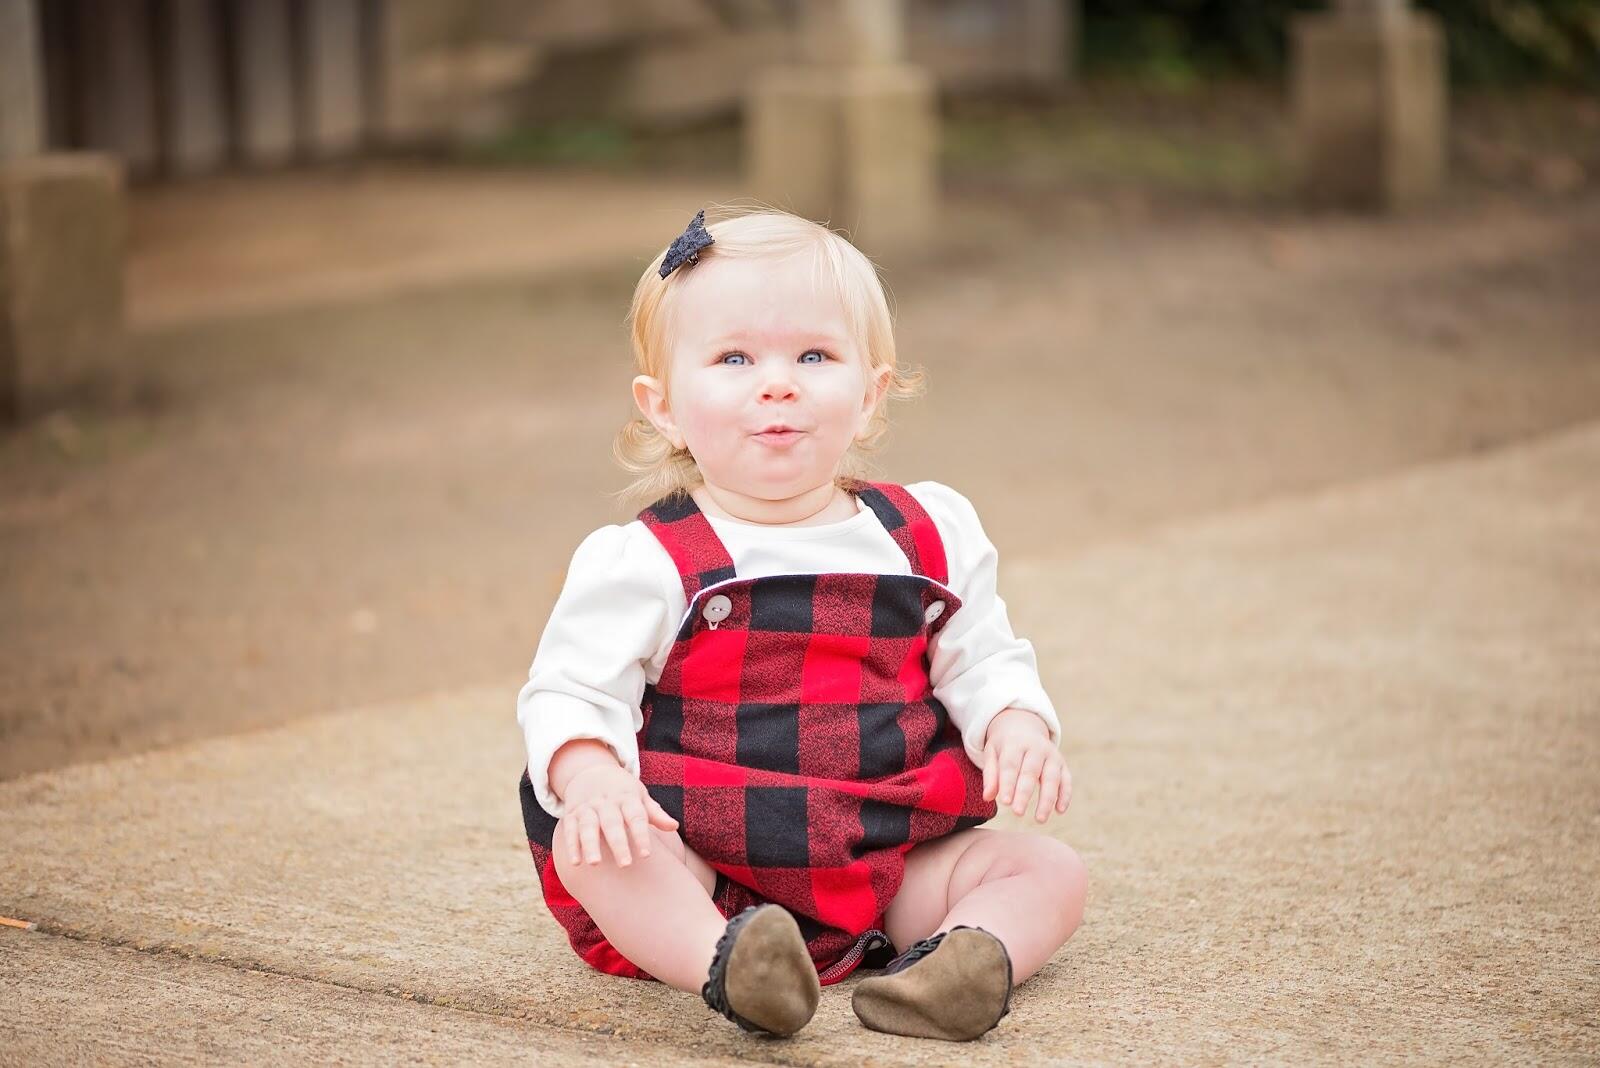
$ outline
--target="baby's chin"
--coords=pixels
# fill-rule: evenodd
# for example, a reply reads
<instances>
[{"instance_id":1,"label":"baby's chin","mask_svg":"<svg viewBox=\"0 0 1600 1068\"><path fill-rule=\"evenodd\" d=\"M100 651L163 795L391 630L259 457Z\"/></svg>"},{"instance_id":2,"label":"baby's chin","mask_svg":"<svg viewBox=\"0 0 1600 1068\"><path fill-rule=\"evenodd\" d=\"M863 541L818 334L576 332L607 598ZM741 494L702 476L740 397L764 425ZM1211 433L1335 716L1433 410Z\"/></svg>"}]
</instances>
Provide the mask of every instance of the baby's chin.
<instances>
[{"instance_id":1,"label":"baby's chin","mask_svg":"<svg viewBox=\"0 0 1600 1068\"><path fill-rule=\"evenodd\" d=\"M720 478L716 473L703 473L707 480L721 490L734 493L748 499L777 503L801 496L833 482L837 471L836 467L818 470L809 468L805 471L761 476L748 473L732 473Z\"/></svg>"}]
</instances>

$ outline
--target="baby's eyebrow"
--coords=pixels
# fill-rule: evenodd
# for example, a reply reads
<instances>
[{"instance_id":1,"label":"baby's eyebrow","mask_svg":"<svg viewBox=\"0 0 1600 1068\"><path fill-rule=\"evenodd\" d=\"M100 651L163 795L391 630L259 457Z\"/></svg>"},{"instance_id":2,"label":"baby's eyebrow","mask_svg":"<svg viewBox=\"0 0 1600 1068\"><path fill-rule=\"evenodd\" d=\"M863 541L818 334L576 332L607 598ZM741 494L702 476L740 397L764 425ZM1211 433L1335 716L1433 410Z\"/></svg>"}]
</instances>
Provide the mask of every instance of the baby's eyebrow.
<instances>
[{"instance_id":1,"label":"baby's eyebrow","mask_svg":"<svg viewBox=\"0 0 1600 1068\"><path fill-rule=\"evenodd\" d=\"M844 339L823 333L786 335L781 339L785 344L837 348L845 347L846 343ZM709 343L712 347L767 340L767 335L746 331L737 331L712 339Z\"/></svg>"}]
</instances>

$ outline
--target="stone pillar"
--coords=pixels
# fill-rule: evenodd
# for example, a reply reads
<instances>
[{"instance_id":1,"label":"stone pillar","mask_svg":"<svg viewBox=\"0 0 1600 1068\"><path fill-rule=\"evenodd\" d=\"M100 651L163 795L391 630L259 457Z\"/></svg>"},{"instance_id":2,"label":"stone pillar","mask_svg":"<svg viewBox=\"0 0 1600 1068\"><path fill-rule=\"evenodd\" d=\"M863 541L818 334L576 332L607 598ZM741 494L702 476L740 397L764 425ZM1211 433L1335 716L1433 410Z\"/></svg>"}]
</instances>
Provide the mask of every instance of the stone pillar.
<instances>
[{"instance_id":1,"label":"stone pillar","mask_svg":"<svg viewBox=\"0 0 1600 1068\"><path fill-rule=\"evenodd\" d=\"M43 149L44 106L40 40L33 0L0 0L0 161L36 154Z\"/></svg>"},{"instance_id":2,"label":"stone pillar","mask_svg":"<svg viewBox=\"0 0 1600 1068\"><path fill-rule=\"evenodd\" d=\"M937 206L937 113L934 83L926 73L904 62L904 14L901 0L818 0L802 8L801 64L772 68L759 75L746 101L746 153L748 178L753 194L762 201L846 230L857 243L875 253L915 244L930 233Z\"/></svg>"},{"instance_id":3,"label":"stone pillar","mask_svg":"<svg viewBox=\"0 0 1600 1068\"><path fill-rule=\"evenodd\" d=\"M305 52L306 94L303 125L308 151L319 158L348 155L359 147L363 130L363 80L361 38L361 13L359 0L319 0L305 7Z\"/></svg>"},{"instance_id":4,"label":"stone pillar","mask_svg":"<svg viewBox=\"0 0 1600 1068\"><path fill-rule=\"evenodd\" d=\"M83 66L87 107L84 116L86 146L118 155L132 175L149 175L158 168L158 155L155 80L152 64L151 8L148 0L94 0L82 6L84 28L90 61Z\"/></svg>"},{"instance_id":5,"label":"stone pillar","mask_svg":"<svg viewBox=\"0 0 1600 1068\"><path fill-rule=\"evenodd\" d=\"M0 419L27 418L88 393L115 398L125 385L122 357L124 216L121 165L114 157L99 153L48 154L0 162Z\"/></svg>"},{"instance_id":6,"label":"stone pillar","mask_svg":"<svg viewBox=\"0 0 1600 1068\"><path fill-rule=\"evenodd\" d=\"M1068 82L1075 66L1076 18L1076 3L1071 0L1023 0L1024 39L1019 73L1028 83L1047 89L1059 89Z\"/></svg>"},{"instance_id":7,"label":"stone pillar","mask_svg":"<svg viewBox=\"0 0 1600 1068\"><path fill-rule=\"evenodd\" d=\"M1335 11L1297 16L1291 24L1291 102L1295 140L1295 164L1301 191L1313 203L1396 208L1425 199L1441 187L1445 173L1447 111L1443 32L1435 16L1410 9L1404 0L1343 0Z\"/></svg>"},{"instance_id":8,"label":"stone pillar","mask_svg":"<svg viewBox=\"0 0 1600 1068\"><path fill-rule=\"evenodd\" d=\"M236 0L233 10L238 37L238 111L236 120L241 155L246 163L271 166L291 161L296 149L296 123L288 0Z\"/></svg>"},{"instance_id":9,"label":"stone pillar","mask_svg":"<svg viewBox=\"0 0 1600 1068\"><path fill-rule=\"evenodd\" d=\"M164 19L161 29L166 43L166 83L170 88L163 101L166 127L166 167L175 175L195 175L219 169L226 161L228 149L219 28L212 4L207 0L168 0L159 7Z\"/></svg>"},{"instance_id":10,"label":"stone pillar","mask_svg":"<svg viewBox=\"0 0 1600 1068\"><path fill-rule=\"evenodd\" d=\"M124 232L121 165L114 157L100 153L40 154L44 111L39 36L32 0L0 0L0 422L31 416L88 390L118 393L124 382L121 374L122 272Z\"/></svg>"}]
</instances>

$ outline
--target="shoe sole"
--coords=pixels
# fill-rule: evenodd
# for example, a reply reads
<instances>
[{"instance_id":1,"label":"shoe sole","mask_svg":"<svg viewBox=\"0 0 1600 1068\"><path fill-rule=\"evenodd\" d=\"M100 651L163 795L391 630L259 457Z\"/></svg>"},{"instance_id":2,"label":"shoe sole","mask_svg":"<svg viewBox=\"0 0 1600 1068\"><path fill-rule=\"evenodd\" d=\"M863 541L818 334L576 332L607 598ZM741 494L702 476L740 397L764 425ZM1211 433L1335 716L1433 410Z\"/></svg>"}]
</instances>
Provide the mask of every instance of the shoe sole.
<instances>
[{"instance_id":1,"label":"shoe sole","mask_svg":"<svg viewBox=\"0 0 1600 1068\"><path fill-rule=\"evenodd\" d=\"M906 1036L958 1041L973 1040L992 1029L1003 1017L1011 984L1009 964L1004 947L994 936L980 930L966 929L948 932L935 950L900 973L868 977L857 983L851 1005L862 1023L872 1030Z\"/></svg>"},{"instance_id":2,"label":"shoe sole","mask_svg":"<svg viewBox=\"0 0 1600 1068\"><path fill-rule=\"evenodd\" d=\"M767 906L758 910L740 929L729 956L724 977L724 988L729 1006L742 1017L774 1034L786 1037L800 1030L813 1017L820 1000L820 979L795 919L781 906Z\"/></svg>"}]
</instances>

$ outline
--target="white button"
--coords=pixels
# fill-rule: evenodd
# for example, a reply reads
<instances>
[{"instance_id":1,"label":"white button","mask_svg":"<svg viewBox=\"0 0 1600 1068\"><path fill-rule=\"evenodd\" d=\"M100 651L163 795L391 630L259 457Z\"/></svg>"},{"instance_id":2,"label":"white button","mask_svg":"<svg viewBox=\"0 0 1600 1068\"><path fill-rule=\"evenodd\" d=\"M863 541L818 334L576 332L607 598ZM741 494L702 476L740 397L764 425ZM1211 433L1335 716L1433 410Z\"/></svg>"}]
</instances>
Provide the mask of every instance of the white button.
<instances>
[{"instance_id":1,"label":"white button","mask_svg":"<svg viewBox=\"0 0 1600 1068\"><path fill-rule=\"evenodd\" d=\"M934 601L927 606L924 614L926 622L930 624L937 620L944 613L946 605L941 601Z\"/></svg>"},{"instance_id":2,"label":"white button","mask_svg":"<svg viewBox=\"0 0 1600 1068\"><path fill-rule=\"evenodd\" d=\"M731 611L731 601L726 595L714 595L707 600L702 613L704 618L714 627L728 616Z\"/></svg>"}]
</instances>

